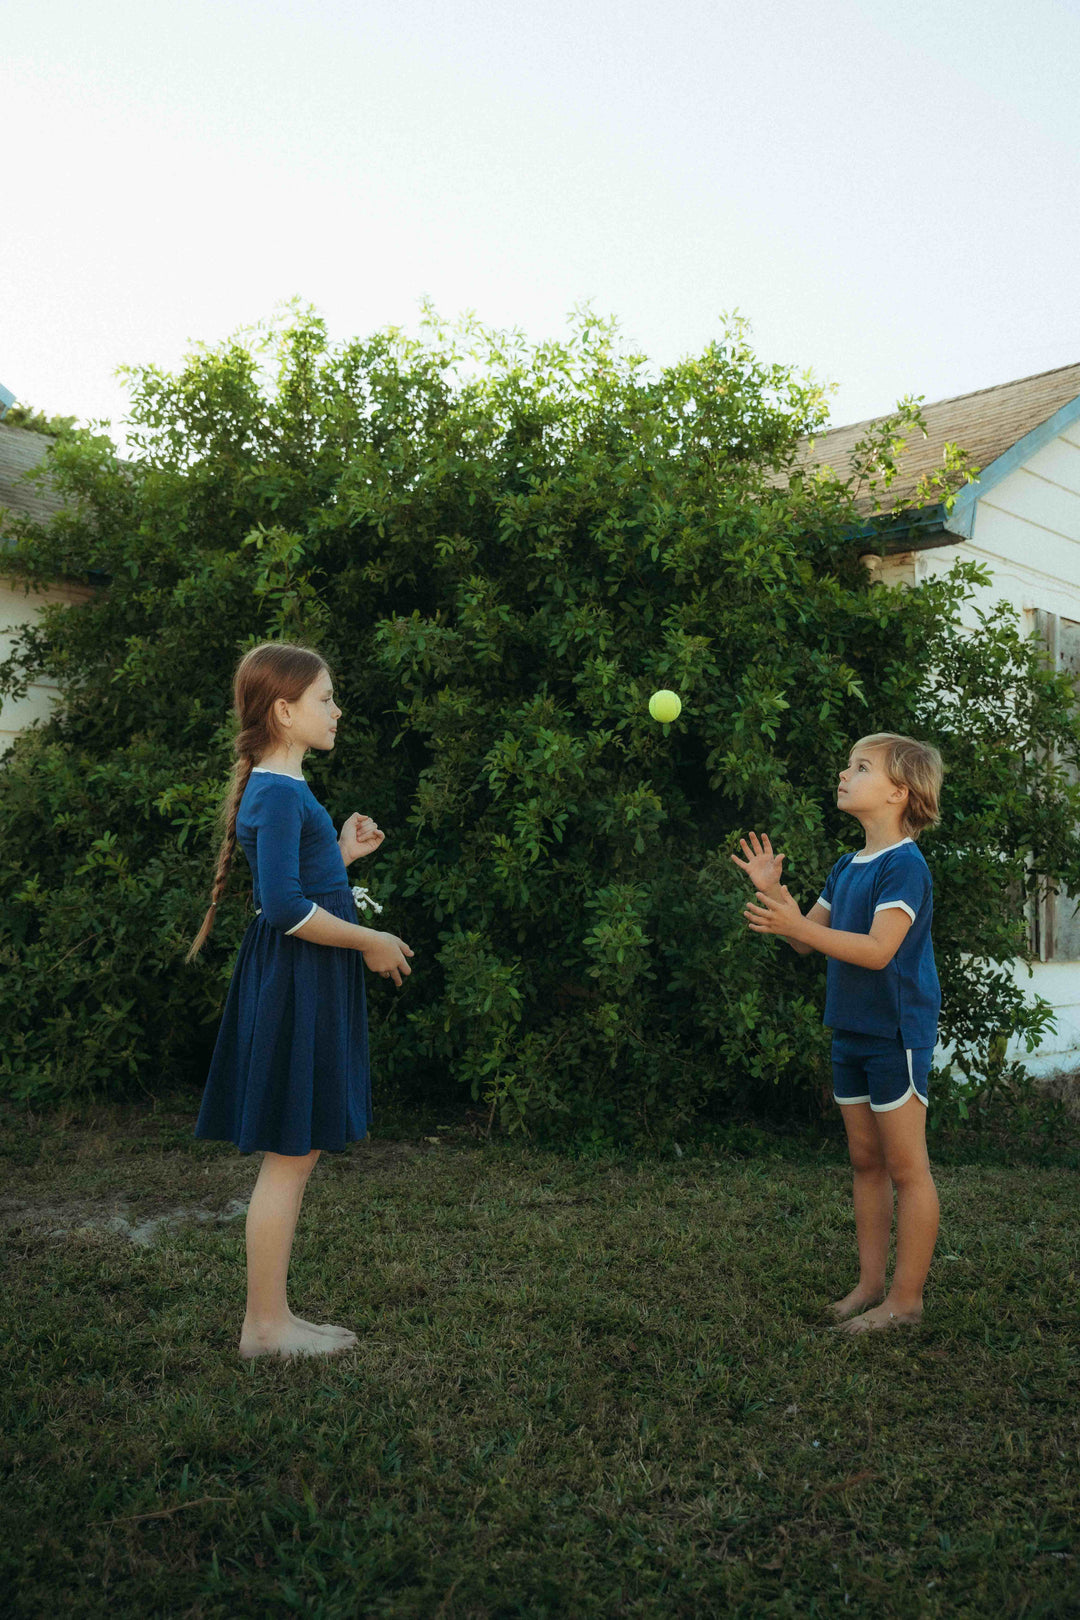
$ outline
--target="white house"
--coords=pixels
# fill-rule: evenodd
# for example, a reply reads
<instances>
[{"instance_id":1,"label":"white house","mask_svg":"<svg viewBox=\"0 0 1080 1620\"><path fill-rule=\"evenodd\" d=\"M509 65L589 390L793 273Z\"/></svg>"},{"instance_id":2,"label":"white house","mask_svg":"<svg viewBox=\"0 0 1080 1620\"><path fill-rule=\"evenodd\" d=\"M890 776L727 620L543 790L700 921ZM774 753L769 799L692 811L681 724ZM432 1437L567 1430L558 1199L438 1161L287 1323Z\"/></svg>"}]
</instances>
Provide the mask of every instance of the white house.
<instances>
[{"instance_id":1,"label":"white house","mask_svg":"<svg viewBox=\"0 0 1080 1620\"><path fill-rule=\"evenodd\" d=\"M83 602L91 595L90 587L73 582L56 585L44 590L27 593L24 582L3 574L3 510L44 523L63 505L57 494L39 484L26 482L24 475L42 463L52 439L40 433L0 423L0 662L11 654L13 631L35 616L43 602ZM34 684L23 699L0 703L0 755L7 750L16 734L36 719L46 717L57 690L53 684L42 680Z\"/></svg>"},{"instance_id":2,"label":"white house","mask_svg":"<svg viewBox=\"0 0 1080 1620\"><path fill-rule=\"evenodd\" d=\"M907 511L891 533L888 525L858 543L869 570L884 582L912 585L948 570L958 558L976 560L990 571L993 585L978 592L971 607L1007 599L1019 612L1029 634L1044 638L1057 667L1080 676L1080 363L924 407L928 436L908 444L887 498L906 507L922 475L942 466L945 443L953 442L967 450L980 476L960 494L951 512L938 505ZM1057 1031L1031 1060L1020 1050L1009 1051L1038 1070L1080 1066L1080 920L1075 897L1050 897L1032 918L1033 949L1038 958L1030 980L1026 968L1017 964L1017 983L1045 998L1055 1009ZM852 452L872 424L869 420L820 435L808 450L806 463L830 467L840 478L850 474Z\"/></svg>"}]
</instances>

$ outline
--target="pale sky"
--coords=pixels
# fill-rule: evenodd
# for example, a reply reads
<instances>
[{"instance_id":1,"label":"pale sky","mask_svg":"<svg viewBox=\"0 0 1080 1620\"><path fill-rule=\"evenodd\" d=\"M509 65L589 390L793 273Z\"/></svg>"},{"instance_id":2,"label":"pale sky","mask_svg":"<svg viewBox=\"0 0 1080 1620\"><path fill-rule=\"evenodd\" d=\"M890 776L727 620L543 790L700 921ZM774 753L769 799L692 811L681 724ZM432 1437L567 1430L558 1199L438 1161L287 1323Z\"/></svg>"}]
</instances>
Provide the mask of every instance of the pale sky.
<instances>
[{"instance_id":1,"label":"pale sky","mask_svg":"<svg viewBox=\"0 0 1080 1620\"><path fill-rule=\"evenodd\" d=\"M125 395L112 373L121 362L177 365L189 341L216 342L296 295L316 305L340 340L393 324L416 329L423 295L449 318L469 309L492 326L520 326L534 339L563 336L569 309L583 301L617 319L629 343L662 364L699 350L718 333L720 312L737 308L750 320L758 353L836 383L834 424L885 412L906 391L932 401L1080 360L1080 0L823 0L712 0L503 0L0 0L0 240L0 383L46 412L122 421Z\"/></svg>"}]
</instances>

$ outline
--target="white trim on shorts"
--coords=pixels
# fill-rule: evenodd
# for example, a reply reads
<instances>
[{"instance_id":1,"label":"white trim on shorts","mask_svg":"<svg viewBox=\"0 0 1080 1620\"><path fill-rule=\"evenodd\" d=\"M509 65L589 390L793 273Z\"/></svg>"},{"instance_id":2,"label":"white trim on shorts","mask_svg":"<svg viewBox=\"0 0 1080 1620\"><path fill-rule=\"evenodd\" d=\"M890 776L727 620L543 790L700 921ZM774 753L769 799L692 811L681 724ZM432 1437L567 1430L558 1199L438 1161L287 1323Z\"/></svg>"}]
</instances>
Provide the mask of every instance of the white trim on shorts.
<instances>
[{"instance_id":1,"label":"white trim on shorts","mask_svg":"<svg viewBox=\"0 0 1080 1620\"><path fill-rule=\"evenodd\" d=\"M902 1097L893 1102L882 1105L875 1105L871 1102L872 1111L877 1112L891 1111L901 1106L915 1096L923 1103L924 1107L928 1107L928 1100L918 1090L914 1085L912 1057L912 1049L905 1049L906 1056L909 1073L909 1087Z\"/></svg>"},{"instance_id":2,"label":"white trim on shorts","mask_svg":"<svg viewBox=\"0 0 1080 1620\"><path fill-rule=\"evenodd\" d=\"M873 1105L869 1092L863 1096L842 1098L833 1093L833 1100L840 1106L869 1102L873 1113L891 1111L903 1105L914 1095L928 1108L928 1100L914 1085L913 1074L912 1049L905 1049L909 1075L909 1087L902 1097L895 1101L884 1105Z\"/></svg>"}]
</instances>

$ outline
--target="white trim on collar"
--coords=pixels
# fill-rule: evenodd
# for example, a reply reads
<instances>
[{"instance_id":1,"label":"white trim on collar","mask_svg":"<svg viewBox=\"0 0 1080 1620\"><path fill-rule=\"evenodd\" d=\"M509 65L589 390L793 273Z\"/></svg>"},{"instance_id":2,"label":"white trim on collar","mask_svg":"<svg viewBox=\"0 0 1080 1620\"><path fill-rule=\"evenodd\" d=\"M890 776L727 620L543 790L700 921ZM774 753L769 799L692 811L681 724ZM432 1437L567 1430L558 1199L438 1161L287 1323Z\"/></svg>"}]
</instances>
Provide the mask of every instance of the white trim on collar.
<instances>
[{"instance_id":1,"label":"white trim on collar","mask_svg":"<svg viewBox=\"0 0 1080 1620\"><path fill-rule=\"evenodd\" d=\"M913 841L910 835L895 843L871 854L862 853L854 855L852 863L866 864L876 859L880 856Z\"/></svg>"},{"instance_id":2,"label":"white trim on collar","mask_svg":"<svg viewBox=\"0 0 1080 1620\"><path fill-rule=\"evenodd\" d=\"M295 776L289 773L275 771L263 767L253 766L250 774L270 774L284 777L287 779L302 782L307 781L303 775Z\"/></svg>"}]
</instances>

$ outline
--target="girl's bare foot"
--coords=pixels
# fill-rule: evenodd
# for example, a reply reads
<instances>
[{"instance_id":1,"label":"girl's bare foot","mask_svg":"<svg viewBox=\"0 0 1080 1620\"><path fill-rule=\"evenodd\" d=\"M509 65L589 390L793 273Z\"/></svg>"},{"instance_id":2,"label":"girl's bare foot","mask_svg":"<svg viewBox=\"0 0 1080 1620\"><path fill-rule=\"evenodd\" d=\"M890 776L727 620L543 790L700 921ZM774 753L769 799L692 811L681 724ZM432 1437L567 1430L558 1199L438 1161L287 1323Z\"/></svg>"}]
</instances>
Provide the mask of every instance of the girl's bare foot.
<instances>
[{"instance_id":1,"label":"girl's bare foot","mask_svg":"<svg viewBox=\"0 0 1080 1620\"><path fill-rule=\"evenodd\" d=\"M918 1325L922 1317L921 1307L916 1310L907 1312L898 1312L889 1307L887 1301L844 1323L836 1330L853 1334L892 1328L907 1325Z\"/></svg>"},{"instance_id":2,"label":"girl's bare foot","mask_svg":"<svg viewBox=\"0 0 1080 1620\"><path fill-rule=\"evenodd\" d=\"M318 1324L307 1321L298 1317L290 1310L289 1315L290 1320L294 1326L318 1332L337 1338L343 1338L352 1343L356 1342L357 1335L351 1330L346 1327L332 1324Z\"/></svg>"},{"instance_id":3,"label":"girl's bare foot","mask_svg":"<svg viewBox=\"0 0 1080 1620\"><path fill-rule=\"evenodd\" d=\"M884 1286L875 1290L868 1290L858 1285L846 1297L829 1305L829 1312L837 1321L842 1321L858 1313L865 1312L868 1307L878 1305L884 1297Z\"/></svg>"},{"instance_id":4,"label":"girl's bare foot","mask_svg":"<svg viewBox=\"0 0 1080 1620\"><path fill-rule=\"evenodd\" d=\"M244 1322L239 1347L241 1357L247 1360L263 1354L290 1357L308 1355L333 1355L350 1348L355 1341L355 1337L343 1338L321 1331L317 1328L287 1319L283 1322L259 1327Z\"/></svg>"}]
</instances>

